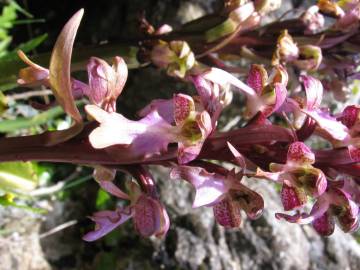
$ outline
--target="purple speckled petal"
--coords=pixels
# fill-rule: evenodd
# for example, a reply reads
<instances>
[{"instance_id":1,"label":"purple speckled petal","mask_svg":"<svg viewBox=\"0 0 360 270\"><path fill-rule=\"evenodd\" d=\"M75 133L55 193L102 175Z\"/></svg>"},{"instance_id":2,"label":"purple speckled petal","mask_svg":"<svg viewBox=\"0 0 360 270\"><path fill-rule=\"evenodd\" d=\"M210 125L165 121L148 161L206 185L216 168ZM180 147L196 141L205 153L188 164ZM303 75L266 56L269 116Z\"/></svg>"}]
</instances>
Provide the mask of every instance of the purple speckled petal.
<instances>
[{"instance_id":1,"label":"purple speckled petal","mask_svg":"<svg viewBox=\"0 0 360 270\"><path fill-rule=\"evenodd\" d=\"M284 183L282 187L281 194L281 200L285 211L287 211L300 208L301 207L307 202L307 197L305 191L302 189L296 188L288 185Z\"/></svg>"},{"instance_id":2,"label":"purple speckled petal","mask_svg":"<svg viewBox=\"0 0 360 270\"><path fill-rule=\"evenodd\" d=\"M294 164L302 165L306 165L313 164L315 161L315 156L308 146L307 146L302 142L293 142L289 147L287 155L287 162Z\"/></svg>"},{"instance_id":3,"label":"purple speckled petal","mask_svg":"<svg viewBox=\"0 0 360 270\"><path fill-rule=\"evenodd\" d=\"M328 213L330 212L325 212L324 214L313 221L312 224L314 228L320 235L324 236L328 236L332 234L334 232L335 228L335 223L334 218Z\"/></svg>"},{"instance_id":4,"label":"purple speckled petal","mask_svg":"<svg viewBox=\"0 0 360 270\"><path fill-rule=\"evenodd\" d=\"M228 196L224 198L224 199L217 203L213 206L213 210L214 216L218 224L225 227L226 228L236 228L240 226L241 225L241 221L240 208L238 204L229 197Z\"/></svg>"}]
</instances>

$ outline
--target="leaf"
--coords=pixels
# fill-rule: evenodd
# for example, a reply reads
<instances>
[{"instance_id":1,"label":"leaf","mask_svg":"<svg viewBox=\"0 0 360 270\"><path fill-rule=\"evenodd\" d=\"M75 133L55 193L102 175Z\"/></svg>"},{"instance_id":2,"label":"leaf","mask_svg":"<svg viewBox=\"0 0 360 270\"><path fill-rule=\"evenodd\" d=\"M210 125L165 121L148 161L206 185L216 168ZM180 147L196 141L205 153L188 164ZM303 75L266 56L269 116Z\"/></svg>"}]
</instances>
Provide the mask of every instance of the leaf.
<instances>
[{"instance_id":1,"label":"leaf","mask_svg":"<svg viewBox=\"0 0 360 270\"><path fill-rule=\"evenodd\" d=\"M33 18L33 15L23 8L14 0L10 0L10 5L17 11L21 13L25 16L29 18Z\"/></svg>"},{"instance_id":2,"label":"leaf","mask_svg":"<svg viewBox=\"0 0 360 270\"><path fill-rule=\"evenodd\" d=\"M47 34L43 34L28 41L27 42L20 45L17 48L10 52L2 56L0 55L1 60L17 60L18 58L17 51L20 50L26 53L36 48L47 39L48 35Z\"/></svg>"},{"instance_id":3,"label":"leaf","mask_svg":"<svg viewBox=\"0 0 360 270\"><path fill-rule=\"evenodd\" d=\"M4 190L11 191L17 191L15 190L24 191L30 191L34 189L37 185L38 181L38 177L36 171L36 163L30 162L7 162L3 163L0 163L0 188Z\"/></svg>"}]
</instances>

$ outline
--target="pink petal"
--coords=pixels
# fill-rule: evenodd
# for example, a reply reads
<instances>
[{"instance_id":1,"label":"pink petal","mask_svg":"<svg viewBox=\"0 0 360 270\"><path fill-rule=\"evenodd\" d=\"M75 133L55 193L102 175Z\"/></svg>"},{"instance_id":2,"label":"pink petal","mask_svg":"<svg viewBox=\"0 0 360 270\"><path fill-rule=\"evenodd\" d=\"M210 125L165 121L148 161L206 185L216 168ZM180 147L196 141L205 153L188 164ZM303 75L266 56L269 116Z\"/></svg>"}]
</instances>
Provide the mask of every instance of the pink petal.
<instances>
[{"instance_id":1,"label":"pink petal","mask_svg":"<svg viewBox=\"0 0 360 270\"><path fill-rule=\"evenodd\" d=\"M130 200L130 197L116 186L112 181L108 181L104 180L103 181L99 181L99 183L100 187L109 193L119 198L126 200Z\"/></svg>"},{"instance_id":2,"label":"pink petal","mask_svg":"<svg viewBox=\"0 0 360 270\"><path fill-rule=\"evenodd\" d=\"M119 56L113 58L113 65L112 67L105 61L99 58L94 57L90 58L90 60L87 66L88 72L90 91L87 93L90 99L93 103L98 105L110 112L116 111L116 99L121 93L127 79L128 72L127 67L123 59Z\"/></svg>"},{"instance_id":3,"label":"pink petal","mask_svg":"<svg viewBox=\"0 0 360 270\"><path fill-rule=\"evenodd\" d=\"M156 110L161 117L166 120L169 124L173 124L175 120L174 117L174 104L173 99L167 99L169 100L161 99L157 99L150 101L152 102L138 112L139 117L144 117L150 113L151 111Z\"/></svg>"},{"instance_id":4,"label":"pink petal","mask_svg":"<svg viewBox=\"0 0 360 270\"><path fill-rule=\"evenodd\" d=\"M160 227L156 234L155 233L156 237L160 237L160 238L166 235L169 229L170 225L170 220L167 212L165 208L162 204L158 203L160 204L161 211L160 218Z\"/></svg>"},{"instance_id":5,"label":"pink petal","mask_svg":"<svg viewBox=\"0 0 360 270\"><path fill-rule=\"evenodd\" d=\"M360 148L356 147L352 146L354 145L349 145L348 148L349 153L350 157L353 162L360 162Z\"/></svg>"},{"instance_id":6,"label":"pink petal","mask_svg":"<svg viewBox=\"0 0 360 270\"><path fill-rule=\"evenodd\" d=\"M198 167L183 166L179 166L172 169L170 176L173 179L178 179L180 178L185 180L192 184L196 190L196 193L193 205L194 208L213 204L221 200L225 194L229 191L229 187L225 181L225 176L213 173L208 172L202 168Z\"/></svg>"},{"instance_id":7,"label":"pink petal","mask_svg":"<svg viewBox=\"0 0 360 270\"><path fill-rule=\"evenodd\" d=\"M132 214L127 210L129 209L118 209L114 211L101 211L96 213L91 217L89 218L92 219L95 223L96 221L96 226L94 231L90 232L83 236L83 240L90 242L90 241L94 241L104 236L109 233L117 227L125 222L132 217Z\"/></svg>"},{"instance_id":8,"label":"pink petal","mask_svg":"<svg viewBox=\"0 0 360 270\"><path fill-rule=\"evenodd\" d=\"M282 105L286 99L287 95L287 90L285 85L280 83L275 83L274 87L275 87L276 102L275 103L272 108L272 109L271 113L276 112Z\"/></svg>"},{"instance_id":9,"label":"pink petal","mask_svg":"<svg viewBox=\"0 0 360 270\"><path fill-rule=\"evenodd\" d=\"M322 99L323 93L323 87L320 81L313 77L304 75L300 77L300 79L304 86L306 93L306 108L309 110L319 109Z\"/></svg>"},{"instance_id":10,"label":"pink petal","mask_svg":"<svg viewBox=\"0 0 360 270\"><path fill-rule=\"evenodd\" d=\"M117 113L109 113L94 105L86 105L85 109L87 113L97 120L101 125L90 133L89 138L90 142L94 148L105 148L114 145L128 145L137 156L146 156L154 154L157 154L166 150L169 143L178 141L178 135L174 132L174 128L169 124L155 111L153 111L144 118L138 121L129 120Z\"/></svg>"},{"instance_id":11,"label":"pink petal","mask_svg":"<svg viewBox=\"0 0 360 270\"><path fill-rule=\"evenodd\" d=\"M311 111L303 110L303 112L309 116L317 122L319 128L328 136L332 139L340 141L344 140L348 135L348 131L347 127L340 122L338 121L327 113L322 111Z\"/></svg>"},{"instance_id":12,"label":"pink petal","mask_svg":"<svg viewBox=\"0 0 360 270\"><path fill-rule=\"evenodd\" d=\"M227 142L227 145L232 154L235 158L235 159L237 163L239 167L240 165L241 170L244 171L246 170L246 162L244 156L236 150L236 148L229 142Z\"/></svg>"},{"instance_id":13,"label":"pink petal","mask_svg":"<svg viewBox=\"0 0 360 270\"><path fill-rule=\"evenodd\" d=\"M227 87L228 84L235 86L238 90L244 93L248 96L256 97L256 92L251 88L229 73L220 69L216 68L211 68L208 72L203 75L204 79L208 80L221 86L222 87Z\"/></svg>"}]
</instances>

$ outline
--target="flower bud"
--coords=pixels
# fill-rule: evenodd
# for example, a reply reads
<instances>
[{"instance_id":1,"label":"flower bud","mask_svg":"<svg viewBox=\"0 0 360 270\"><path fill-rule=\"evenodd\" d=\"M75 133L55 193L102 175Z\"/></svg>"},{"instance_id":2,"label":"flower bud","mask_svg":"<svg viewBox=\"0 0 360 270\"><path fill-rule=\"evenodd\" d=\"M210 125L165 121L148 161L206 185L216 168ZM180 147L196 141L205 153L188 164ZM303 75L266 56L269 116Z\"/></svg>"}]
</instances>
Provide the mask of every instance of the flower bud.
<instances>
[{"instance_id":1,"label":"flower bud","mask_svg":"<svg viewBox=\"0 0 360 270\"><path fill-rule=\"evenodd\" d=\"M305 45L299 47L300 51L299 59L293 61L293 64L299 68L304 70L313 71L318 69L322 61L322 52L320 47L311 45Z\"/></svg>"},{"instance_id":2,"label":"flower bud","mask_svg":"<svg viewBox=\"0 0 360 270\"><path fill-rule=\"evenodd\" d=\"M184 74L193 67L195 63L195 57L189 46L186 42L182 41L172 41L169 43L162 42L154 47L151 52L151 59L153 63L157 66L161 68L166 68L168 74L172 76L176 76L182 78L186 75Z\"/></svg>"},{"instance_id":3,"label":"flower bud","mask_svg":"<svg viewBox=\"0 0 360 270\"><path fill-rule=\"evenodd\" d=\"M90 60L87 67L88 71L89 83L90 89L88 95L91 101L95 104L99 106L109 112L113 112L116 111L116 99L121 93L127 79L128 72L127 67L123 59L117 56L113 60L113 65L111 66L105 61L99 58L93 57Z\"/></svg>"},{"instance_id":4,"label":"flower bud","mask_svg":"<svg viewBox=\"0 0 360 270\"><path fill-rule=\"evenodd\" d=\"M28 65L28 67L21 69L20 68L19 75L18 84L22 85L31 86L37 86L42 85L50 87L49 86L49 70L38 65L33 62L20 50L19 49L18 54L18 55L21 59L23 61Z\"/></svg>"},{"instance_id":5,"label":"flower bud","mask_svg":"<svg viewBox=\"0 0 360 270\"><path fill-rule=\"evenodd\" d=\"M324 16L323 15L319 13L319 7L315 5L309 8L302 14L300 18L304 23L306 26L305 34L313 34L318 32L322 30L324 26L325 22Z\"/></svg>"},{"instance_id":6,"label":"flower bud","mask_svg":"<svg viewBox=\"0 0 360 270\"><path fill-rule=\"evenodd\" d=\"M274 65L281 64L279 63L286 62L290 62L297 59L299 56L299 50L296 44L293 40L291 36L289 35L287 30L284 30L280 36L279 37L277 43L277 48L273 56L272 63Z\"/></svg>"}]
</instances>

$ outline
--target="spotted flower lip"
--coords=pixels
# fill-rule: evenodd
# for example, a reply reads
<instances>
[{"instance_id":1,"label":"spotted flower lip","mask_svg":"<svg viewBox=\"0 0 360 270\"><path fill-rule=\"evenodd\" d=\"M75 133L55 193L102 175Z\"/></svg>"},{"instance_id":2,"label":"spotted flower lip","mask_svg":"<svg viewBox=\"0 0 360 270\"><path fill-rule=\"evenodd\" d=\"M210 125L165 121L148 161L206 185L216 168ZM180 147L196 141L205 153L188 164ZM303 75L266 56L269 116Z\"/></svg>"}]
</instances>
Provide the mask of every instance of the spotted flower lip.
<instances>
[{"instance_id":1,"label":"spotted flower lip","mask_svg":"<svg viewBox=\"0 0 360 270\"><path fill-rule=\"evenodd\" d=\"M164 207L160 201L148 195L141 191L139 186L132 181L130 184L130 195L128 195L114 185L101 185L106 191L119 198L125 200L130 200L130 205L124 207L120 207L113 211L107 210L98 212L89 218L96 223L95 230L88 233L82 237L86 241L95 241L109 233L125 222L132 218L134 222L134 227L139 234L144 237L149 237L153 235L159 237L163 237L167 232L169 228L169 217ZM104 181L107 182L113 182L109 181ZM126 197L123 196L125 193Z\"/></svg>"},{"instance_id":2,"label":"spotted flower lip","mask_svg":"<svg viewBox=\"0 0 360 270\"><path fill-rule=\"evenodd\" d=\"M228 227L237 227L241 224L240 209L244 210L247 214L249 218L256 219L261 215L264 206L264 202L261 196L244 185L240 183L233 171L229 172L227 176L216 173L210 173L200 167L182 166L178 166L173 168L170 174L172 179L183 179L191 183L196 190L193 206L195 208L203 206L209 206L213 207L214 215L219 224Z\"/></svg>"},{"instance_id":3,"label":"spotted flower lip","mask_svg":"<svg viewBox=\"0 0 360 270\"><path fill-rule=\"evenodd\" d=\"M104 148L116 145L122 145L131 149L134 155L141 157L145 157L159 154L167 150L168 143L178 143L178 159L180 164L184 164L189 162L197 157L205 140L212 130L211 120L209 115L206 111L196 112L194 100L189 96L181 94L176 94L173 99L173 106L169 106L174 109L173 114L175 126L171 124L159 115L159 111L156 106L145 117L138 121L133 121L126 118L120 114L113 112L109 113L94 105L87 105L85 108L88 114L101 124L99 127L92 131L89 137L90 142L94 148Z\"/></svg>"},{"instance_id":4,"label":"spotted flower lip","mask_svg":"<svg viewBox=\"0 0 360 270\"><path fill-rule=\"evenodd\" d=\"M277 213L276 216L279 220L280 218L292 223L307 224L311 223L316 231L321 235L328 236L334 232L335 226L335 220L337 220L339 227L345 232L351 232L356 230L359 226L359 207L352 199L349 193L348 193L335 182L331 182L325 193L318 198L312 208L310 214L302 213L298 213L294 215L290 215L281 213Z\"/></svg>"},{"instance_id":5,"label":"spotted flower lip","mask_svg":"<svg viewBox=\"0 0 360 270\"><path fill-rule=\"evenodd\" d=\"M289 147L287 157L287 161L285 165L272 163L271 162L270 167L271 172L265 172L259 169L258 168L257 175L258 177L262 177L282 184L281 198L285 211L302 207L307 201L307 196L317 197L325 192L327 185L327 181L325 176L322 171L312 166L315 161L315 157L312 151L302 142L294 142Z\"/></svg>"}]
</instances>

